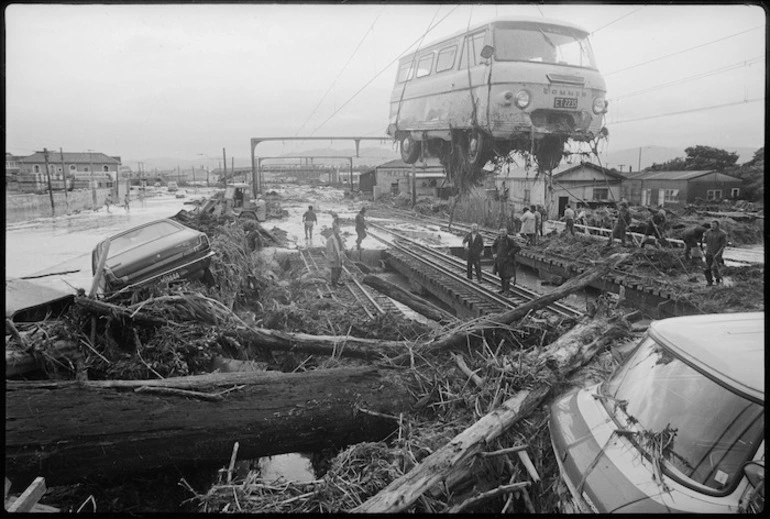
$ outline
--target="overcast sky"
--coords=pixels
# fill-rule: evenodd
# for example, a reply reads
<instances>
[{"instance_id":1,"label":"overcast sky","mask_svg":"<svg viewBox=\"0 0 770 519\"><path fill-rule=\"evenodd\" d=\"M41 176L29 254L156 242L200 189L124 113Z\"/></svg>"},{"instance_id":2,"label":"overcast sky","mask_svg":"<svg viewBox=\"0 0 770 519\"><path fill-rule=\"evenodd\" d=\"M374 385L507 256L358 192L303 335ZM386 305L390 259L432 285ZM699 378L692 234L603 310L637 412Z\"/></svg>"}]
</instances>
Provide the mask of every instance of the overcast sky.
<instances>
[{"instance_id":1,"label":"overcast sky","mask_svg":"<svg viewBox=\"0 0 770 519\"><path fill-rule=\"evenodd\" d=\"M591 31L595 57L608 85L610 150L650 145L683 147L700 144L722 147L760 147L764 144L766 13L757 6L575 5L375 5L29 5L19 4L6 7L6 151L23 156L44 148L69 151L101 151L130 161L162 156L184 159L220 158L224 147L241 161L248 160L249 138L263 136L385 135L389 98L397 67L391 63L418 41L430 25L440 21L425 37L424 44L499 15L543 16L576 23ZM289 153L298 144L260 144L257 155ZM318 148L327 144L315 142L301 147ZM708 111L702 108L737 103Z\"/></svg>"}]
</instances>

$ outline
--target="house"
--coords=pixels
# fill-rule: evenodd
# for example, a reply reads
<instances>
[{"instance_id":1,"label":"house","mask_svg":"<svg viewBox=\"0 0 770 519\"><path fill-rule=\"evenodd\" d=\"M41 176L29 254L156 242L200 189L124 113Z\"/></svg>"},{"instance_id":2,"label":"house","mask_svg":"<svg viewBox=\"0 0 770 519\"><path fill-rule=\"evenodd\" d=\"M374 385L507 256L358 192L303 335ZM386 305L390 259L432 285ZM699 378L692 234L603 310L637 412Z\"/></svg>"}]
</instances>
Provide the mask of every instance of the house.
<instances>
[{"instance_id":1,"label":"house","mask_svg":"<svg viewBox=\"0 0 770 519\"><path fill-rule=\"evenodd\" d=\"M520 212L525 205L543 205L547 210L549 219L561 217L568 202L575 209L579 202L591 206L611 204L621 199L621 187L624 177L616 172L589 162L585 162L577 165L563 164L552 172L551 182L552 188L549 208L547 193L548 186L547 175L537 173L536 169L512 168L504 169L505 174L495 176L495 186L499 194L507 193L507 198L514 211Z\"/></svg>"},{"instance_id":2,"label":"house","mask_svg":"<svg viewBox=\"0 0 770 519\"><path fill-rule=\"evenodd\" d=\"M93 186L98 188L111 187L116 180L121 162L120 157L109 156L98 152L63 152L49 151L47 161L53 190L63 189L66 180L69 189L88 188ZM37 152L29 156L18 158L19 170L19 190L23 192L47 192L46 158L43 152Z\"/></svg>"},{"instance_id":3,"label":"house","mask_svg":"<svg viewBox=\"0 0 770 519\"><path fill-rule=\"evenodd\" d=\"M682 205L691 204L699 200L711 200L720 201L724 199L737 199L741 194L742 180L719 172L715 170L706 171L644 171L626 175L623 185L622 196L632 204L650 206L678 204Z\"/></svg>"},{"instance_id":4,"label":"house","mask_svg":"<svg viewBox=\"0 0 770 519\"><path fill-rule=\"evenodd\" d=\"M415 190L416 196L439 197L447 193L448 182L444 168L435 158L429 158L424 165L420 162L410 165L399 159L395 159L375 167L361 174L360 188L362 192L378 193L403 194L411 194L412 173L414 172L415 180Z\"/></svg>"},{"instance_id":5,"label":"house","mask_svg":"<svg viewBox=\"0 0 770 519\"><path fill-rule=\"evenodd\" d=\"M21 157L6 152L5 157L5 166L6 188L11 188L9 187L16 184L17 178L20 170L18 161Z\"/></svg>"}]
</instances>

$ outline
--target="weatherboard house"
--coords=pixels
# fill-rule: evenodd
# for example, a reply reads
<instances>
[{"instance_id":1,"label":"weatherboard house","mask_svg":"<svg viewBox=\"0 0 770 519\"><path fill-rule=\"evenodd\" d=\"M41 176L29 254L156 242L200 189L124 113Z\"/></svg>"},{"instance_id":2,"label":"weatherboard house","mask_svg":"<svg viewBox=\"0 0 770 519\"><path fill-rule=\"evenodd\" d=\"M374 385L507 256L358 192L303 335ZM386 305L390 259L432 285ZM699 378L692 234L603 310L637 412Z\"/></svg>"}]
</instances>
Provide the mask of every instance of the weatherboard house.
<instances>
[{"instance_id":1,"label":"weatherboard house","mask_svg":"<svg viewBox=\"0 0 770 519\"><path fill-rule=\"evenodd\" d=\"M360 191L370 193L376 198L381 194L411 194L412 176L414 172L415 192L417 197L438 197L443 198L449 195L452 188L447 178L444 168L436 158L428 158L424 164L420 161L412 165L397 159L381 164L370 170L361 174L360 184Z\"/></svg>"},{"instance_id":2,"label":"weatherboard house","mask_svg":"<svg viewBox=\"0 0 770 519\"><path fill-rule=\"evenodd\" d=\"M624 177L616 172L589 162L577 164L563 164L553 170L551 181L551 208L547 207L546 196L548 188L547 175L537 172L536 168L507 167L495 177L495 186L498 193L507 193L507 201L515 212L521 212L524 206L540 204L548 209L548 218L553 219L561 217L568 203L575 209L579 203L591 206L608 205L621 199L621 187Z\"/></svg>"},{"instance_id":3,"label":"weatherboard house","mask_svg":"<svg viewBox=\"0 0 770 519\"><path fill-rule=\"evenodd\" d=\"M622 194L631 204L648 206L692 204L699 200L708 201L720 201L726 199L738 199L741 195L742 180L719 172L715 170L700 171L644 171L625 175Z\"/></svg>"}]
</instances>

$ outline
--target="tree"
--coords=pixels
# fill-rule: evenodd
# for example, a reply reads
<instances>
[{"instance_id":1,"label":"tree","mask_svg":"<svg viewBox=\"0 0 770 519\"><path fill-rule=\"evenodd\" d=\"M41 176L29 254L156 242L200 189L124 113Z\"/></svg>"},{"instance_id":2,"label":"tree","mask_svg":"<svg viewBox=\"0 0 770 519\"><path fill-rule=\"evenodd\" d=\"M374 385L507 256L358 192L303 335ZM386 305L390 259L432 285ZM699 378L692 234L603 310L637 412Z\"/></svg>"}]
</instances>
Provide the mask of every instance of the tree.
<instances>
[{"instance_id":1,"label":"tree","mask_svg":"<svg viewBox=\"0 0 770 519\"><path fill-rule=\"evenodd\" d=\"M685 170L714 170L722 172L734 166L739 158L737 153L707 146L698 145L693 147L689 147L685 149L687 156L685 160Z\"/></svg>"},{"instance_id":2,"label":"tree","mask_svg":"<svg viewBox=\"0 0 770 519\"><path fill-rule=\"evenodd\" d=\"M724 173L740 178L744 181L741 198L751 201L758 201L763 199L764 191L764 146L756 151L753 158L748 162L739 166L735 166Z\"/></svg>"},{"instance_id":3,"label":"tree","mask_svg":"<svg viewBox=\"0 0 770 519\"><path fill-rule=\"evenodd\" d=\"M651 171L681 171L685 169L685 158L678 157L671 160L664 162L660 164L655 163L651 166L645 169Z\"/></svg>"}]
</instances>

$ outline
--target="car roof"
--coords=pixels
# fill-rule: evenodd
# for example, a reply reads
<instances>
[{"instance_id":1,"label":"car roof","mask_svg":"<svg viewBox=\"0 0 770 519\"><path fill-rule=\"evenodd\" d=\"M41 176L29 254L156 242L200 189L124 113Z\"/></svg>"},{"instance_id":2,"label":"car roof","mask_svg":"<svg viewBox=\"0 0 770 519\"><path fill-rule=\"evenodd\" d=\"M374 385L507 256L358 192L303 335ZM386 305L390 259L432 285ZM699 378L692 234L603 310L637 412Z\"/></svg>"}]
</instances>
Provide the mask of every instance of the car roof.
<instances>
[{"instance_id":1,"label":"car roof","mask_svg":"<svg viewBox=\"0 0 770 519\"><path fill-rule=\"evenodd\" d=\"M747 312L743 313L711 314L671 318L652 322L649 331L650 336L699 371L725 386L756 400L764 401L764 312Z\"/></svg>"}]
</instances>

